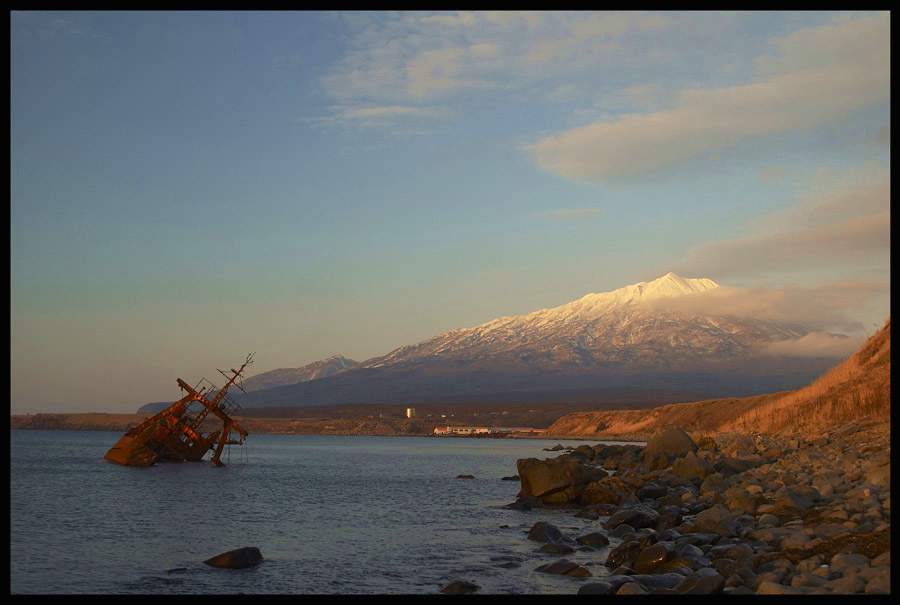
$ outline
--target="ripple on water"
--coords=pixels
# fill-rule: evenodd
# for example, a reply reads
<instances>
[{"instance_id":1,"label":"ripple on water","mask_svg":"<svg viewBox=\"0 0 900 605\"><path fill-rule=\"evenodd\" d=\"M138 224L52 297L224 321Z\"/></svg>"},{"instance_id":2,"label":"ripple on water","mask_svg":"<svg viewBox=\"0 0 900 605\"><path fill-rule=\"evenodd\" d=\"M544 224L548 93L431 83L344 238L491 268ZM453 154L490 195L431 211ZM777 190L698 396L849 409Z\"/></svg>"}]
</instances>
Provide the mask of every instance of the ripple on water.
<instances>
[{"instance_id":1,"label":"ripple on water","mask_svg":"<svg viewBox=\"0 0 900 605\"><path fill-rule=\"evenodd\" d=\"M556 442L537 440L502 440L254 435L249 463L214 469L207 464L158 465L148 469L125 468L102 461L103 454L119 433L84 431L11 431L11 586L14 593L48 592L65 593L435 593L452 579L467 579L480 585L482 593L576 592L582 581L533 571L548 558L533 552L537 545L524 537L535 520L549 520L574 537L599 527L559 511L513 511L501 507L515 499L519 483L500 480L514 469L516 458L547 456L540 450ZM259 546L265 558L261 565L247 570L222 570L202 565L203 559L240 546ZM585 564L606 554L579 551L570 557ZM475 480L456 480L459 473L474 474Z\"/></svg>"}]
</instances>

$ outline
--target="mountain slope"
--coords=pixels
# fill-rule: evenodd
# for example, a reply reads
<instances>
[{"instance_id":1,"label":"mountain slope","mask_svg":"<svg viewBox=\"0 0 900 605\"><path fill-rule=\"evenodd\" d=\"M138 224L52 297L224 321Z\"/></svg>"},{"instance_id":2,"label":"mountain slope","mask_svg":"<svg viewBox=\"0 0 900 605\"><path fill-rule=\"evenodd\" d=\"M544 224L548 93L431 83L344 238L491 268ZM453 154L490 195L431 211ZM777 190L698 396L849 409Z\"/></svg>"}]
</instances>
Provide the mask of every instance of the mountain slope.
<instances>
[{"instance_id":1,"label":"mountain slope","mask_svg":"<svg viewBox=\"0 0 900 605\"><path fill-rule=\"evenodd\" d=\"M622 437L646 436L665 426L677 425L695 433L756 432L808 435L817 435L849 422L870 420L888 422L890 413L890 319L858 351L810 384L797 390L743 398L731 398L669 405L645 411L629 410L604 411L568 414L559 419L548 428L548 435L563 436Z\"/></svg>"},{"instance_id":2,"label":"mountain slope","mask_svg":"<svg viewBox=\"0 0 900 605\"><path fill-rule=\"evenodd\" d=\"M237 398L244 407L378 403L510 401L523 400L564 402L576 392L582 397L593 392L600 402L635 400L620 394L636 391L663 392L658 403L728 394L738 396L794 388L806 383L833 365L834 357L809 358L772 354L772 346L795 341L811 333L805 326L738 315L721 301L719 284L707 278L689 279L670 273L655 280L626 286L609 292L589 294L568 303L522 315L502 317L471 328L452 330L414 345L405 346L330 375L275 387L260 381L259 389ZM272 376L279 381L295 380L297 374L288 371Z\"/></svg>"},{"instance_id":3,"label":"mountain slope","mask_svg":"<svg viewBox=\"0 0 900 605\"><path fill-rule=\"evenodd\" d=\"M362 367L372 368L402 365L412 366L429 364L434 358L464 366L487 366L507 370L548 369L566 371L627 365L631 369L658 369L687 368L703 361L719 362L749 355L762 344L801 337L807 332L801 327L730 317L724 313L720 316L687 315L661 308L661 301L688 296L699 296L717 289L719 285L711 279L686 279L670 273L653 281L626 286L611 292L590 294L567 304L519 316L503 317L472 328L450 331L416 345L403 347L363 363Z\"/></svg>"},{"instance_id":4,"label":"mountain slope","mask_svg":"<svg viewBox=\"0 0 900 605\"><path fill-rule=\"evenodd\" d=\"M248 378L242 383L247 392L287 385L328 377L345 370L356 367L359 363L342 355L335 355L298 368L281 368L258 374Z\"/></svg>"}]
</instances>

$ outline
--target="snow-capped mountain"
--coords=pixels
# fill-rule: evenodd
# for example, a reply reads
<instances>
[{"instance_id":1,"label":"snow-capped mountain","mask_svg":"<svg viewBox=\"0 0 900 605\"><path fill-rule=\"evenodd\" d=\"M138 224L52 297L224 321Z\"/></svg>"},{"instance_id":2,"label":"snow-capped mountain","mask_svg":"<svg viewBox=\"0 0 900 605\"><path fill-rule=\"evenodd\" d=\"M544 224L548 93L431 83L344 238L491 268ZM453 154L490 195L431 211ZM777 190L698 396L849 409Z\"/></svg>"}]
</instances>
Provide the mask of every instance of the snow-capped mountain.
<instances>
[{"instance_id":1,"label":"snow-capped mountain","mask_svg":"<svg viewBox=\"0 0 900 605\"><path fill-rule=\"evenodd\" d=\"M698 297L718 289L719 285L709 278L688 279L669 273L655 280L634 284L609 292L589 294L569 303L523 315L498 318L476 327L450 331L415 345L402 347L387 354L364 362L362 368L447 361L465 365L489 364L496 367L542 369L565 371L626 364L634 368L643 367L672 368L693 365L704 360L719 362L751 354L763 344L798 338L807 333L802 327L731 317L725 309L715 316L691 314L665 308L665 300L683 297Z\"/></svg>"},{"instance_id":2,"label":"snow-capped mountain","mask_svg":"<svg viewBox=\"0 0 900 605\"><path fill-rule=\"evenodd\" d=\"M335 355L298 368L281 368L254 375L248 378L243 382L243 386L248 392L293 384L328 377L345 370L356 367L359 363L342 355Z\"/></svg>"},{"instance_id":3,"label":"snow-capped mountain","mask_svg":"<svg viewBox=\"0 0 900 605\"><path fill-rule=\"evenodd\" d=\"M396 404L420 402L565 402L577 397L600 401L677 401L711 397L738 396L795 388L806 384L833 365L835 359L759 354L774 343L794 342L810 332L807 327L735 315L717 283L707 278L688 279L669 272L660 278L601 293L591 293L566 304L521 315L499 318L475 327L453 330L357 364L342 357L335 363L318 362L295 370L275 370L245 381L255 390L238 398L243 405L265 407L370 403Z\"/></svg>"}]
</instances>

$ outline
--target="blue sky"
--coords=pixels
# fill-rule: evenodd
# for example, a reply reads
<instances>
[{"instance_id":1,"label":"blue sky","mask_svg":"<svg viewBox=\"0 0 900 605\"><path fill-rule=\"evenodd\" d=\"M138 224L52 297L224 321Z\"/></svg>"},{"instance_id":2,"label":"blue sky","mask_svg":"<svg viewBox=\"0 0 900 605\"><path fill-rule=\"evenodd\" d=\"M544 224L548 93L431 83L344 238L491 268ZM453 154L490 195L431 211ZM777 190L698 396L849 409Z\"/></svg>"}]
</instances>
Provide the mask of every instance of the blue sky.
<instances>
[{"instance_id":1,"label":"blue sky","mask_svg":"<svg viewBox=\"0 0 900 605\"><path fill-rule=\"evenodd\" d=\"M889 15L883 13L26 13L12 13L11 99L12 411L133 409L136 404L175 396L174 377L198 378L257 350L257 371L304 364L338 352L360 360L453 328L563 303L582 295L656 277L671 270L737 287L841 292L842 312L860 332L869 332L889 314Z\"/></svg>"}]
</instances>

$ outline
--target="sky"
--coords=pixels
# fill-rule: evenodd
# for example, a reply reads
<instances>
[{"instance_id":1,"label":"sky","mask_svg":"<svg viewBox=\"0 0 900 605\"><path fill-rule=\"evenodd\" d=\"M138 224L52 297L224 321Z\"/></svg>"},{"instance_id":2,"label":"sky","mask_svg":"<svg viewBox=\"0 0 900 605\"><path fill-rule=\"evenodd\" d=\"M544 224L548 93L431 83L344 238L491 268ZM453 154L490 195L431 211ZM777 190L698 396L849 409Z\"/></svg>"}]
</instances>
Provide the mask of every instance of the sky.
<instances>
[{"instance_id":1,"label":"sky","mask_svg":"<svg viewBox=\"0 0 900 605\"><path fill-rule=\"evenodd\" d=\"M778 300L822 318L819 328L858 336L873 332L889 316L890 156L890 18L888 13L665 12L661 13L15 12L11 13L11 412L132 411L142 403L177 399L176 378L212 377L256 351L255 372L298 366L338 353L360 361L450 330L551 306L673 272L686 277L709 277L752 300Z\"/></svg>"}]
</instances>

